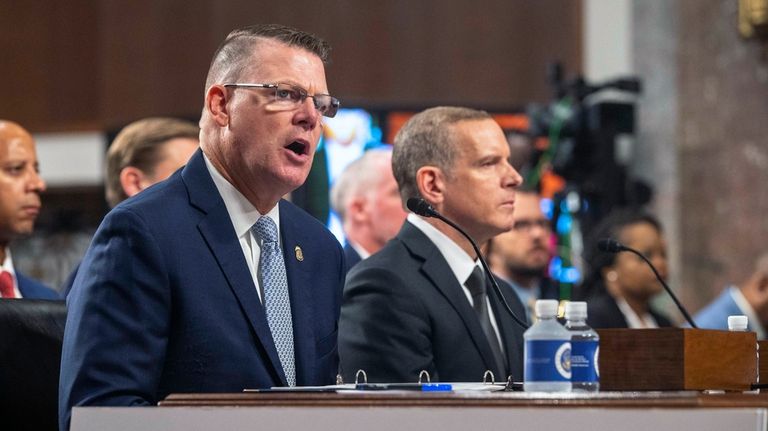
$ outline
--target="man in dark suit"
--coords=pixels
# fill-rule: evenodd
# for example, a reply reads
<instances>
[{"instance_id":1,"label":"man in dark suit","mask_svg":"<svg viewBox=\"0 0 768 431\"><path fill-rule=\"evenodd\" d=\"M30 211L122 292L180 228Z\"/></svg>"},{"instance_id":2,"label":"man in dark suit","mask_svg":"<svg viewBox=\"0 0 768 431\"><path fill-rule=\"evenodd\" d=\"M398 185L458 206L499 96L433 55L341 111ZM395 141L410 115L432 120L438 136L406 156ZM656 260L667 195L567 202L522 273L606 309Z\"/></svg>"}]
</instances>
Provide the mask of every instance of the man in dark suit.
<instances>
[{"instance_id":1,"label":"man in dark suit","mask_svg":"<svg viewBox=\"0 0 768 431\"><path fill-rule=\"evenodd\" d=\"M66 430L72 406L117 406L152 405L174 392L238 392L246 388L333 384L338 367L337 323L345 271L342 250L335 238L315 219L280 197L299 186L306 178L321 131L321 115L334 116L339 102L328 95L324 67L329 47L324 41L301 31L277 25L251 26L233 31L216 52L208 74L200 137L201 148L181 171L112 209L100 226L78 272L68 300L69 313L63 345L60 392L60 424Z\"/></svg>"},{"instance_id":2,"label":"man in dark suit","mask_svg":"<svg viewBox=\"0 0 768 431\"><path fill-rule=\"evenodd\" d=\"M392 152L388 145L369 149L359 158L346 167L335 183L331 191L331 202L335 211L342 220L344 233L347 240L344 249L348 269L379 250L396 235L406 216L402 206L397 185L392 172L391 162Z\"/></svg>"},{"instance_id":3,"label":"man in dark suit","mask_svg":"<svg viewBox=\"0 0 768 431\"><path fill-rule=\"evenodd\" d=\"M15 270L9 246L12 241L20 236L32 233L41 205L40 195L45 189L45 183L40 176L34 141L30 133L15 122L0 120L0 298L59 299L59 295L53 290Z\"/></svg>"},{"instance_id":4,"label":"man in dark suit","mask_svg":"<svg viewBox=\"0 0 768 431\"><path fill-rule=\"evenodd\" d=\"M339 345L343 374L350 379L359 368L365 370L370 381L416 382L421 370L426 370L434 381L481 381L486 370L491 370L499 381L510 375L516 380L522 379L523 328L517 325L502 307L498 297L489 291L485 276L470 243L451 227L436 219L409 214L398 235L379 252L358 264L348 275L339 326ZM509 148L501 128L487 113L466 108L438 107L417 114L406 123L396 137L393 152L393 169L403 201L416 196L423 198L438 211L461 226L480 244L512 227L516 187L521 184L522 178L509 163ZM515 314L524 318L524 308L509 286L501 282L503 291Z\"/></svg>"}]
</instances>

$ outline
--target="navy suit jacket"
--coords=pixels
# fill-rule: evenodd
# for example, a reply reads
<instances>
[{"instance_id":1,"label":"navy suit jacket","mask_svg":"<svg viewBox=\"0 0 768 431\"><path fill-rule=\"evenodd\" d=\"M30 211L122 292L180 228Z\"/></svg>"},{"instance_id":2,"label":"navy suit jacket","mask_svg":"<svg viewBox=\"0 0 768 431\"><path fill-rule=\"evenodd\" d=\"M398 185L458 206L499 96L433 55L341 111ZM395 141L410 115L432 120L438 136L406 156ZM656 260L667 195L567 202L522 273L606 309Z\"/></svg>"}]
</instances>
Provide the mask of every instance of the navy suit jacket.
<instances>
[{"instance_id":1,"label":"navy suit jacket","mask_svg":"<svg viewBox=\"0 0 768 431\"><path fill-rule=\"evenodd\" d=\"M287 384L259 297L227 210L205 165L201 151L197 152L182 171L117 206L105 217L83 259L68 298L68 316L63 345L59 398L61 427L66 430L72 406L97 405L127 406L155 404L170 393L239 392L246 388L265 388ZM297 385L321 385L334 383L338 367L337 327L345 270L342 248L330 232L315 219L287 201L280 201L280 231L287 272L293 322Z\"/></svg>"},{"instance_id":2,"label":"navy suit jacket","mask_svg":"<svg viewBox=\"0 0 768 431\"><path fill-rule=\"evenodd\" d=\"M464 293L462 283L456 279L448 263L433 242L411 223L406 222L396 237L387 243L383 249L359 263L350 271L345 288L339 331L339 347L344 380L353 380L357 369L365 370L370 382L417 382L421 370L428 370L433 381L460 382L481 382L486 370L492 370L497 381L506 381L506 374L497 369L490 344L484 334L478 317ZM499 329L507 360L506 366L515 381L521 381L523 376L523 329L517 325L502 307L498 298L489 290L488 295ZM497 279L511 308L519 318L525 319L525 312L516 294L508 284Z\"/></svg>"},{"instance_id":3,"label":"navy suit jacket","mask_svg":"<svg viewBox=\"0 0 768 431\"><path fill-rule=\"evenodd\" d=\"M26 276L16 270L16 278L19 290L23 298L30 299L43 299L56 300L61 299L60 295L52 289L33 279Z\"/></svg>"}]
</instances>

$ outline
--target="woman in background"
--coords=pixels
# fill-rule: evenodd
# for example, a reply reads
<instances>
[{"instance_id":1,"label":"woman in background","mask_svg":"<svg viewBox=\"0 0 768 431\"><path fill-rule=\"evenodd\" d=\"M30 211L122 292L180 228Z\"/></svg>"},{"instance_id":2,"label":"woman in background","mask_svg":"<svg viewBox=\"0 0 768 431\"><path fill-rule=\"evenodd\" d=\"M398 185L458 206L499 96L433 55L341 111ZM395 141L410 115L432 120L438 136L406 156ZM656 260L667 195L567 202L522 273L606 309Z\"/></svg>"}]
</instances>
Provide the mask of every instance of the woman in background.
<instances>
[{"instance_id":1,"label":"woman in background","mask_svg":"<svg viewBox=\"0 0 768 431\"><path fill-rule=\"evenodd\" d=\"M614 238L624 245L640 252L652 262L662 278L666 279L668 273L666 247L660 223L650 214L636 210L620 210L612 213L597 226L586 249L585 256L590 271L582 287L582 296L588 301L588 324L594 328L650 328L671 326L669 319L651 308L651 299L661 291L662 287L649 267L640 257L632 253L610 253L597 250L597 242L604 238Z\"/></svg>"}]
</instances>

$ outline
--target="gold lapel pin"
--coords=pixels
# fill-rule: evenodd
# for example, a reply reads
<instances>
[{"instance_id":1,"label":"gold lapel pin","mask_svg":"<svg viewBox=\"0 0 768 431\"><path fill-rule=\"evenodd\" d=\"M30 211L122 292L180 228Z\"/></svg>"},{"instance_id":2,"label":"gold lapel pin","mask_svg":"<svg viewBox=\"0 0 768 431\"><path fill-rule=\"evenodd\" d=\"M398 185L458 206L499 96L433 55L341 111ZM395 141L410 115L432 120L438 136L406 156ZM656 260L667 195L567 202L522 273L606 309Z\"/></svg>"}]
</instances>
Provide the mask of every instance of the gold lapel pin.
<instances>
[{"instance_id":1,"label":"gold lapel pin","mask_svg":"<svg viewBox=\"0 0 768 431\"><path fill-rule=\"evenodd\" d=\"M300 246L296 245L294 250L295 252L295 256L298 261L303 261L304 259L303 252Z\"/></svg>"}]
</instances>

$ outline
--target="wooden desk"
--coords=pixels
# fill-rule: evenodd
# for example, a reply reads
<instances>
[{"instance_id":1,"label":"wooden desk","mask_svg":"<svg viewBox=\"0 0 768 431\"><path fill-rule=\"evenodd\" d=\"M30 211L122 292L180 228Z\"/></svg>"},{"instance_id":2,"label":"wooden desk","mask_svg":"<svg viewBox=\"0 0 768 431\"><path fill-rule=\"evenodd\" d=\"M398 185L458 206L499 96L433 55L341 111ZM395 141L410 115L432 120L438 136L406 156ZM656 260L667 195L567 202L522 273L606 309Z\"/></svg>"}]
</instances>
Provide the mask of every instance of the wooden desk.
<instances>
[{"instance_id":1,"label":"wooden desk","mask_svg":"<svg viewBox=\"0 0 768 431\"><path fill-rule=\"evenodd\" d=\"M157 407L131 408L76 408L73 413L72 431L111 430L119 431L148 430L211 430L220 431L254 429L283 430L419 430L432 429L464 431L486 429L544 430L557 429L572 431L620 430L624 431L645 430L768 430L768 395L748 394L704 394L693 392L622 393L610 392L594 394L461 393L375 392L344 392L340 393L260 393L171 395Z\"/></svg>"}]
</instances>

